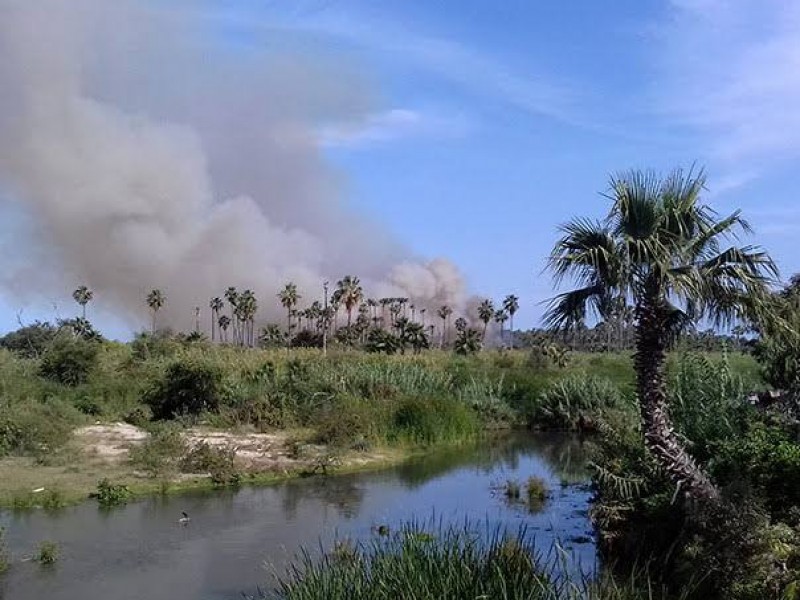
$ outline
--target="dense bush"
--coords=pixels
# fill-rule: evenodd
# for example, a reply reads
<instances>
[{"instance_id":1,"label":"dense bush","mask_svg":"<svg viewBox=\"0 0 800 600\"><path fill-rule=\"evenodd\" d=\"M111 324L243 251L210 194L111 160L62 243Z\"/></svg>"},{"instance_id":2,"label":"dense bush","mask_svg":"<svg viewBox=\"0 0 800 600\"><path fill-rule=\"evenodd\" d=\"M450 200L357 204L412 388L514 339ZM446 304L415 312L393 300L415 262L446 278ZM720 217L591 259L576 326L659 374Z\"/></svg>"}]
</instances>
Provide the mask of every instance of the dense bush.
<instances>
[{"instance_id":1,"label":"dense bush","mask_svg":"<svg viewBox=\"0 0 800 600\"><path fill-rule=\"evenodd\" d=\"M57 403L44 404L36 402L25 405L15 405L11 407L0 407L0 458L9 454L30 455L41 458L46 458L65 446L70 439L74 422L73 417L64 406Z\"/></svg>"},{"instance_id":2,"label":"dense bush","mask_svg":"<svg viewBox=\"0 0 800 600\"><path fill-rule=\"evenodd\" d=\"M173 427L160 427L154 431L144 443L131 449L130 454L130 461L137 468L143 470L149 477L162 477L175 474L178 470L179 464L182 458L186 453L186 445L177 429Z\"/></svg>"},{"instance_id":3,"label":"dense bush","mask_svg":"<svg viewBox=\"0 0 800 600\"><path fill-rule=\"evenodd\" d=\"M55 337L58 330L55 326L47 322L37 321L30 325L24 326L17 330L9 333L0 338L0 348L5 348L25 358L36 358L42 355L46 349Z\"/></svg>"},{"instance_id":4,"label":"dense bush","mask_svg":"<svg viewBox=\"0 0 800 600\"><path fill-rule=\"evenodd\" d=\"M94 341L89 341L84 338L61 332L51 343L47 348L42 358L39 370L41 376L68 386L76 386L85 382L97 365L99 345Z\"/></svg>"},{"instance_id":5,"label":"dense bush","mask_svg":"<svg viewBox=\"0 0 800 600\"><path fill-rule=\"evenodd\" d=\"M464 403L453 399L435 397L431 398L410 397L402 400L395 411L390 437L400 441L406 441L417 444L430 444L468 440L476 435L479 429L476 413L468 408Z\"/></svg>"},{"instance_id":6,"label":"dense bush","mask_svg":"<svg viewBox=\"0 0 800 600\"><path fill-rule=\"evenodd\" d=\"M193 361L179 361L169 366L163 378L145 394L144 401L150 407L154 419L171 419L184 415L196 416L205 411L216 411L219 406L222 388L222 379L219 370L209 364Z\"/></svg>"},{"instance_id":7,"label":"dense bush","mask_svg":"<svg viewBox=\"0 0 800 600\"><path fill-rule=\"evenodd\" d=\"M111 507L126 503L131 495L131 491L127 486L119 484L112 484L106 477L98 482L96 493L94 495L97 500L99 505L103 507Z\"/></svg>"},{"instance_id":8,"label":"dense bush","mask_svg":"<svg viewBox=\"0 0 800 600\"><path fill-rule=\"evenodd\" d=\"M595 429L597 422L606 412L614 410L629 410L633 405L626 400L617 387L606 380L594 377L578 376L571 376L550 385L538 398L538 405L534 408L533 424L540 427L568 429Z\"/></svg>"},{"instance_id":9,"label":"dense bush","mask_svg":"<svg viewBox=\"0 0 800 600\"><path fill-rule=\"evenodd\" d=\"M181 460L180 465L181 471L187 473L208 473L214 485L223 486L238 485L241 479L241 475L236 466L235 461L236 453L234 448L218 448L210 445L206 442L201 442L189 450Z\"/></svg>"}]
</instances>

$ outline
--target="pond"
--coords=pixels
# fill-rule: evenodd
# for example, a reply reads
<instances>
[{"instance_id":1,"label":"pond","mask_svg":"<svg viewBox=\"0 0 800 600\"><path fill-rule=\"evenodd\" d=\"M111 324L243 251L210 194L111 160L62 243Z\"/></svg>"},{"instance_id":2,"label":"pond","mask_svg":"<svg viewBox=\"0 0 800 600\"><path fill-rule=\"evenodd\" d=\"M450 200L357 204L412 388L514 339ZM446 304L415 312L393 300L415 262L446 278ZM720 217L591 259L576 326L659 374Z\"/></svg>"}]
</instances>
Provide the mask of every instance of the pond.
<instances>
[{"instance_id":1,"label":"pond","mask_svg":"<svg viewBox=\"0 0 800 600\"><path fill-rule=\"evenodd\" d=\"M498 440L478 446L444 450L380 472L300 479L273 486L148 498L105 512L92 502L54 512L5 513L0 518L15 563L0 579L0 598L11 600L77 600L107 598L118 600L232 600L273 586L275 572L281 573L300 548L330 548L335 538L368 539L379 525L395 526L407 520L462 524L468 519L488 530L502 526L515 533L521 528L545 552L558 540L574 557L574 564L585 571L594 570L596 555L588 508L591 494L586 483L586 444L574 436L540 433ZM504 495L491 488L510 479L524 480L533 475L547 480L551 496L541 510L533 514L522 505L509 504ZM54 566L44 566L23 558L34 553L43 540L56 541L62 557ZM178 522L184 510L191 520L185 526Z\"/></svg>"}]
</instances>

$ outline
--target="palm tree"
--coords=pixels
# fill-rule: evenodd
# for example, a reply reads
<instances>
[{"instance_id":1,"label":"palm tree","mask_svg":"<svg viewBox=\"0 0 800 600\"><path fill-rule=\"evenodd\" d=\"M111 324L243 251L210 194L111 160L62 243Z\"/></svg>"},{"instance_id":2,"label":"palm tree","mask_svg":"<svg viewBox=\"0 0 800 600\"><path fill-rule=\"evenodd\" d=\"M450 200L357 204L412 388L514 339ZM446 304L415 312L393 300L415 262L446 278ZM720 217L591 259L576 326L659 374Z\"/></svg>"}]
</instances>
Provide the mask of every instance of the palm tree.
<instances>
[{"instance_id":1,"label":"palm tree","mask_svg":"<svg viewBox=\"0 0 800 600\"><path fill-rule=\"evenodd\" d=\"M440 346L443 348L447 340L446 341L447 332L449 328L449 318L453 311L452 308L446 305L442 305L437 311L437 316L442 319L442 327L441 342Z\"/></svg>"},{"instance_id":2,"label":"palm tree","mask_svg":"<svg viewBox=\"0 0 800 600\"><path fill-rule=\"evenodd\" d=\"M237 306L239 299L239 293L235 287L231 286L226 291L224 295L230 306L230 320L229 325L233 325L233 343L236 344L237 334L237 325L236 316Z\"/></svg>"},{"instance_id":3,"label":"palm tree","mask_svg":"<svg viewBox=\"0 0 800 600\"><path fill-rule=\"evenodd\" d=\"M223 308L224 304L222 299L218 297L215 297L210 300L209 307L211 310L211 330L212 342L215 341L215 331L217 327L219 320L220 312Z\"/></svg>"},{"instance_id":4,"label":"palm tree","mask_svg":"<svg viewBox=\"0 0 800 600\"><path fill-rule=\"evenodd\" d=\"M503 302L503 308L508 315L510 321L511 347L513 350L514 344L514 316L519 308L519 298L511 293L510 295L506 296Z\"/></svg>"},{"instance_id":5,"label":"palm tree","mask_svg":"<svg viewBox=\"0 0 800 600\"><path fill-rule=\"evenodd\" d=\"M635 355L636 385L645 443L659 464L684 493L695 499L716 499L719 492L702 469L695 463L674 431L668 411L665 376L666 350L676 334L702 318L719 326L763 314L767 305L768 289L778 272L769 255L756 246L736 247L737 233L750 230L738 211L722 219L699 199L706 181L703 172L676 170L665 178L637 171L611 178L611 210L603 223L579 218L561 227L564 236L556 243L548 263L557 283L568 277L582 287L556 296L547 308L546 321L552 329L562 329L585 320L588 312L596 316L610 296L630 299L635 308L636 351Z\"/></svg>"},{"instance_id":6,"label":"palm tree","mask_svg":"<svg viewBox=\"0 0 800 600\"><path fill-rule=\"evenodd\" d=\"M479 319L483 322L482 341L485 339L488 324L494 316L495 312L493 304L489 298L482 301L477 310Z\"/></svg>"},{"instance_id":7,"label":"palm tree","mask_svg":"<svg viewBox=\"0 0 800 600\"><path fill-rule=\"evenodd\" d=\"M164 306L167 297L158 289L154 289L147 295L146 300L147 304L152 312L152 332L156 333L156 328L157 312Z\"/></svg>"},{"instance_id":8,"label":"palm tree","mask_svg":"<svg viewBox=\"0 0 800 600\"><path fill-rule=\"evenodd\" d=\"M277 295L281 304L287 311L287 332L291 332L291 323L292 311L302 297L298 292L297 286L293 282L289 282L285 286Z\"/></svg>"},{"instance_id":9,"label":"palm tree","mask_svg":"<svg viewBox=\"0 0 800 600\"><path fill-rule=\"evenodd\" d=\"M500 326L500 339L502 343L504 336L504 323L509 319L509 315L503 310L497 310L494 315L494 319Z\"/></svg>"},{"instance_id":10,"label":"palm tree","mask_svg":"<svg viewBox=\"0 0 800 600\"><path fill-rule=\"evenodd\" d=\"M350 329L352 317L352 311L361 301L363 297L363 290L360 284L358 277L348 275L341 280L337 282L337 291L339 294L340 300L347 312L347 327Z\"/></svg>"},{"instance_id":11,"label":"palm tree","mask_svg":"<svg viewBox=\"0 0 800 600\"><path fill-rule=\"evenodd\" d=\"M220 336L223 342L223 343L227 343L227 330L231 323L231 318L223 314L218 317L217 325L220 331Z\"/></svg>"},{"instance_id":12,"label":"palm tree","mask_svg":"<svg viewBox=\"0 0 800 600\"><path fill-rule=\"evenodd\" d=\"M85 321L86 317L86 306L93 298L93 292L86 285L80 285L72 294L73 299L82 307L82 317Z\"/></svg>"}]
</instances>

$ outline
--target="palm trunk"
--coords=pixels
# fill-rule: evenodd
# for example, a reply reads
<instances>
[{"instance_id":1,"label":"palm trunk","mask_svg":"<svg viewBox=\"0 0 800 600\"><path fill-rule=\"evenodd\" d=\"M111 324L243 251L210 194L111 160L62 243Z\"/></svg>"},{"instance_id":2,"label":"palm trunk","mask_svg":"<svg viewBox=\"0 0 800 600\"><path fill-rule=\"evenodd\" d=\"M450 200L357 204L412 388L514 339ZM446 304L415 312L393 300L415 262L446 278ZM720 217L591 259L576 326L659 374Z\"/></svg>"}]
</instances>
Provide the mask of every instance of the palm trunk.
<instances>
[{"instance_id":1,"label":"palm trunk","mask_svg":"<svg viewBox=\"0 0 800 600\"><path fill-rule=\"evenodd\" d=\"M668 411L665 370L666 366L666 341L663 334L662 303L656 295L652 294L637 306L638 322L635 361L637 376L637 388L646 447L681 490L691 499L717 500L719 493L702 468L698 466L675 434Z\"/></svg>"}]
</instances>

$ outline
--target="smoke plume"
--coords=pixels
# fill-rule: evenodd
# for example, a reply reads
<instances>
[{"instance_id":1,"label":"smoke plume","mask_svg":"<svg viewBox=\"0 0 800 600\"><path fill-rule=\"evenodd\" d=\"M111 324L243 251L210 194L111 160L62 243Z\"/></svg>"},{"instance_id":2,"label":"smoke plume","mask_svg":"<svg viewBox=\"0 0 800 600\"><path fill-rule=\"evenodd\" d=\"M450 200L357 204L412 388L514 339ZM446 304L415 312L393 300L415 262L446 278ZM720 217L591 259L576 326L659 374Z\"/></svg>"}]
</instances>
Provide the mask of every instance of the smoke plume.
<instances>
[{"instance_id":1,"label":"smoke plume","mask_svg":"<svg viewBox=\"0 0 800 600\"><path fill-rule=\"evenodd\" d=\"M161 287L168 298L163 314L175 323L231 285L254 290L260 301L260 317L278 318L277 292L287 281L295 281L308 303L321 296L321 282L350 274L361 277L368 295L410 297L420 306L464 306L466 289L459 271L445 259L421 262L382 227L347 207L345 180L327 165L318 147L316 132L327 123L362 123L377 106L373 87L357 65L320 49L292 32L276 30L259 46L243 48L220 31L198 5L126 0L0 0L0 195L1 210L18 226L13 255L2 268L1 290L16 297L63 295L79 284L89 284L100 301L140 325L147 310L143 300L148 290Z\"/></svg>"}]
</instances>

